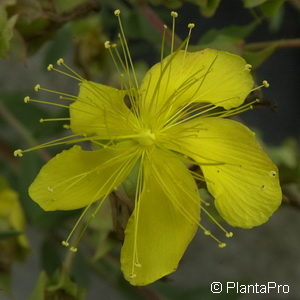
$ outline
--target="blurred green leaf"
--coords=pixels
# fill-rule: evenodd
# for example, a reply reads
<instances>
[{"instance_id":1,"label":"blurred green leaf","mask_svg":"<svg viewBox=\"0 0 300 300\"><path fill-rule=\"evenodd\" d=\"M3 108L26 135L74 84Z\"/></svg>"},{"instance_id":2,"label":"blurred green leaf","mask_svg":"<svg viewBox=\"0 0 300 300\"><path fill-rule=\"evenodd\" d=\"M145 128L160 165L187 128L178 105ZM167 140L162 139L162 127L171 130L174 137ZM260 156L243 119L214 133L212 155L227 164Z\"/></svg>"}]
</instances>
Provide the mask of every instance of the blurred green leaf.
<instances>
[{"instance_id":1,"label":"blurred green leaf","mask_svg":"<svg viewBox=\"0 0 300 300\"><path fill-rule=\"evenodd\" d=\"M199 6L201 14L206 17L210 17L214 15L221 1L222 0L190 0L190 1Z\"/></svg>"},{"instance_id":2,"label":"blurred green leaf","mask_svg":"<svg viewBox=\"0 0 300 300\"><path fill-rule=\"evenodd\" d=\"M244 2L244 6L247 8L251 8L256 7L266 2L267 1L269 0L241 0Z\"/></svg>"},{"instance_id":3,"label":"blurred green leaf","mask_svg":"<svg viewBox=\"0 0 300 300\"><path fill-rule=\"evenodd\" d=\"M249 24L242 26L233 25L220 29L212 29L206 32L201 38L197 44L202 46L204 48L208 47L221 50L225 50L236 53L240 51L240 46L243 42L244 38L251 34L256 27L258 23L257 22L253 22Z\"/></svg>"},{"instance_id":4,"label":"blurred green leaf","mask_svg":"<svg viewBox=\"0 0 300 300\"><path fill-rule=\"evenodd\" d=\"M300 154L296 140L290 138L286 140L285 140L282 145L278 146L276 146L268 147L268 152L271 156L274 162L278 165L284 165L290 168L296 168L298 164L298 158Z\"/></svg>"},{"instance_id":5,"label":"blurred green leaf","mask_svg":"<svg viewBox=\"0 0 300 300\"><path fill-rule=\"evenodd\" d=\"M45 300L45 291L47 284L48 278L45 272L43 270L39 275L39 277L34 288L32 293L28 300Z\"/></svg>"},{"instance_id":6,"label":"blurred green leaf","mask_svg":"<svg viewBox=\"0 0 300 300\"><path fill-rule=\"evenodd\" d=\"M86 0L63 0L65 1L57 0L53 0L53 2L57 12L60 13L73 9L73 8L82 3L86 2Z\"/></svg>"},{"instance_id":7,"label":"blurred green leaf","mask_svg":"<svg viewBox=\"0 0 300 300\"><path fill-rule=\"evenodd\" d=\"M49 280L49 283L47 289L47 294L50 300L51 299L56 299L77 300L85 300L85 290L83 289L79 286L73 281L72 281L67 273L63 271L58 271L54 277Z\"/></svg>"},{"instance_id":8,"label":"blurred green leaf","mask_svg":"<svg viewBox=\"0 0 300 300\"><path fill-rule=\"evenodd\" d=\"M14 15L7 19L5 8L3 5L0 5L0 57L4 58L7 57L7 54L10 48L10 42L13 36L14 30L15 25L18 18L18 15Z\"/></svg>"},{"instance_id":9,"label":"blurred green leaf","mask_svg":"<svg viewBox=\"0 0 300 300\"><path fill-rule=\"evenodd\" d=\"M283 6L282 5L270 19L269 22L269 27L271 32L275 32L279 31L283 23L284 19L285 11Z\"/></svg>"},{"instance_id":10,"label":"blurred green leaf","mask_svg":"<svg viewBox=\"0 0 300 300\"><path fill-rule=\"evenodd\" d=\"M11 40L11 54L15 56L18 59L24 63L27 57L27 47L25 41L21 35L16 29L13 36L13 37Z\"/></svg>"},{"instance_id":11,"label":"blurred green leaf","mask_svg":"<svg viewBox=\"0 0 300 300\"><path fill-rule=\"evenodd\" d=\"M275 51L277 47L277 43L275 43L263 49L258 51L254 50L247 50L247 47L245 50L243 55L247 62L253 66L253 68L257 68L258 67L267 59L268 59L271 54Z\"/></svg>"},{"instance_id":12,"label":"blurred green leaf","mask_svg":"<svg viewBox=\"0 0 300 300\"><path fill-rule=\"evenodd\" d=\"M22 235L22 232L11 230L9 231L0 231L0 240L3 240L16 237L20 235L21 233Z\"/></svg>"},{"instance_id":13,"label":"blurred green leaf","mask_svg":"<svg viewBox=\"0 0 300 300\"><path fill-rule=\"evenodd\" d=\"M282 6L284 4L285 0L269 0L265 2L260 6L260 8L264 14L268 17L273 17L279 10Z\"/></svg>"}]
</instances>

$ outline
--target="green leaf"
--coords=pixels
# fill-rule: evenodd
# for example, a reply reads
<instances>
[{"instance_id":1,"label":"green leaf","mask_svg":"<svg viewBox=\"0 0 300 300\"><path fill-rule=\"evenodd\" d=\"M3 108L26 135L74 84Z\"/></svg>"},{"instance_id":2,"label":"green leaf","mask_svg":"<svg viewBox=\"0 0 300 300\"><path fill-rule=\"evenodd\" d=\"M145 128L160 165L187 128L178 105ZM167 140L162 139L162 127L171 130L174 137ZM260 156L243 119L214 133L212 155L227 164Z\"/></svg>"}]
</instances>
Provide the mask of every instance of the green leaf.
<instances>
[{"instance_id":1,"label":"green leaf","mask_svg":"<svg viewBox=\"0 0 300 300\"><path fill-rule=\"evenodd\" d=\"M75 282L70 279L68 274L62 271L56 273L56 275L52 280L51 284L48 285L47 290L49 297L49 299L58 299L79 300L84 300L85 298L85 290L78 286Z\"/></svg>"},{"instance_id":2,"label":"green leaf","mask_svg":"<svg viewBox=\"0 0 300 300\"><path fill-rule=\"evenodd\" d=\"M243 0L245 8L253 8L258 6L266 2L267 1L269 0Z\"/></svg>"},{"instance_id":3,"label":"green leaf","mask_svg":"<svg viewBox=\"0 0 300 300\"><path fill-rule=\"evenodd\" d=\"M210 17L214 15L221 1L222 0L207 0L205 1L199 2L200 7L200 11L204 17ZM202 3L204 4L201 4Z\"/></svg>"},{"instance_id":4,"label":"green leaf","mask_svg":"<svg viewBox=\"0 0 300 300\"><path fill-rule=\"evenodd\" d=\"M198 43L203 48L208 48L208 47L221 50L225 50L236 53L240 51L240 45L247 36L250 35L257 25L259 23L255 21L247 25L243 26L232 25L221 29L212 29L206 32L201 38Z\"/></svg>"},{"instance_id":5,"label":"green leaf","mask_svg":"<svg viewBox=\"0 0 300 300\"><path fill-rule=\"evenodd\" d=\"M0 231L0 240L2 240L16 237L20 235L21 233L22 235L22 232L11 230L7 231Z\"/></svg>"},{"instance_id":6,"label":"green leaf","mask_svg":"<svg viewBox=\"0 0 300 300\"><path fill-rule=\"evenodd\" d=\"M285 0L269 0L265 2L260 6L260 8L264 14L268 17L273 17L279 10L282 6L284 4Z\"/></svg>"},{"instance_id":7,"label":"green leaf","mask_svg":"<svg viewBox=\"0 0 300 300\"><path fill-rule=\"evenodd\" d=\"M46 273L43 270L40 274L36 284L31 295L28 300L45 300L45 292L48 280Z\"/></svg>"},{"instance_id":8,"label":"green leaf","mask_svg":"<svg viewBox=\"0 0 300 300\"><path fill-rule=\"evenodd\" d=\"M277 47L277 43L275 43L271 45L270 46L258 51L250 50L246 48L243 55L247 62L253 66L255 68L259 67L276 49Z\"/></svg>"},{"instance_id":9,"label":"green leaf","mask_svg":"<svg viewBox=\"0 0 300 300\"><path fill-rule=\"evenodd\" d=\"M2 25L0 22L0 57L2 58L6 58L7 56L8 51L10 48L10 42L13 36L14 31L14 27L18 18L18 15L13 15L13 16L8 19L9 20L2 19ZM0 6L0 18L4 16L5 15L3 12L4 8Z\"/></svg>"},{"instance_id":10,"label":"green leaf","mask_svg":"<svg viewBox=\"0 0 300 300\"><path fill-rule=\"evenodd\" d=\"M58 13L62 13L66 11L68 11L72 9L78 5L82 3L86 2L86 0L66 0L62 1L60 0L53 0L53 2L55 6L56 10Z\"/></svg>"}]
</instances>

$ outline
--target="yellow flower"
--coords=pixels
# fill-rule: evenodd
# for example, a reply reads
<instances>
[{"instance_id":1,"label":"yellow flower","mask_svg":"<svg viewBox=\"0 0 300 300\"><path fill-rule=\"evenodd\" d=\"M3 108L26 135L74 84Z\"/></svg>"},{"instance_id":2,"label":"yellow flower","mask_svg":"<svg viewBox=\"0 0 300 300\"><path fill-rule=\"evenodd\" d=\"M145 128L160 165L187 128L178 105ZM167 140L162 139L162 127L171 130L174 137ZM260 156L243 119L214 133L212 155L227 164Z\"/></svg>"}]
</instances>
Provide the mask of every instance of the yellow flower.
<instances>
[{"instance_id":1,"label":"yellow flower","mask_svg":"<svg viewBox=\"0 0 300 300\"><path fill-rule=\"evenodd\" d=\"M70 127L74 135L38 146L33 149L50 146L87 141L99 146L101 150L85 151L78 145L62 152L48 162L41 170L29 189L30 197L46 210L68 210L86 207L85 212L95 201L100 200L99 208L104 199L127 178L134 167L138 165L138 173L135 202L135 207L126 227L125 238L121 253L121 266L125 277L132 285L146 285L174 271L187 247L199 227L209 236L216 240L221 248L226 245L200 223L200 212L208 216L229 237L233 236L205 209L205 203L199 196L196 180L205 180L209 191L214 197L217 210L230 225L245 228L249 228L265 223L281 203L281 193L277 169L257 142L254 133L242 124L226 118L252 108L252 103L243 104L248 94L255 89L250 71L251 67L243 58L227 52L208 49L191 53L187 50L193 24L188 25L189 33L182 45L174 52L174 34L176 13L172 12L173 21L171 53L164 58L164 39L166 31L164 26L161 60L148 71L140 84L137 79L120 18L118 9L115 13L120 23L120 53L116 44L104 43L120 73L121 89L111 87L85 80L64 63L62 59L58 60L58 66L67 68L69 75L81 82L78 96L52 91L37 85L35 90L44 90L60 94L60 99L72 101L71 105L55 104L70 109ZM203 175L189 169L189 165L199 165ZM67 74L59 68L50 65L48 69ZM18 150L14 153L19 156L30 150ZM43 102L26 97L25 102ZM69 246L69 239L63 243ZM269 84L265 82L259 88Z\"/></svg>"}]
</instances>

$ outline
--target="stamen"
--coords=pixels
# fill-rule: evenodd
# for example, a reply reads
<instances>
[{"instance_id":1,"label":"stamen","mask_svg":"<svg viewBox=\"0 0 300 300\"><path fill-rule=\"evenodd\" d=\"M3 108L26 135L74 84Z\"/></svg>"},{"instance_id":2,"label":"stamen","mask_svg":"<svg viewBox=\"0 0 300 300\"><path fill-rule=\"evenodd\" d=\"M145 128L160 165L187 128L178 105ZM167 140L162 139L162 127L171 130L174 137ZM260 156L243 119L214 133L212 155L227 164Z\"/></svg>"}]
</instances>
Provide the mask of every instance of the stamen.
<instances>
[{"instance_id":1,"label":"stamen","mask_svg":"<svg viewBox=\"0 0 300 300\"><path fill-rule=\"evenodd\" d=\"M79 250L78 249L77 247L71 246L70 249L70 251L75 253Z\"/></svg>"},{"instance_id":2,"label":"stamen","mask_svg":"<svg viewBox=\"0 0 300 300\"><path fill-rule=\"evenodd\" d=\"M185 52L184 59L188 48L188 47L191 35L191 33L192 29L196 26L195 25L194 23L189 23L188 25L189 31L186 44L185 48L184 52L185 50Z\"/></svg>"},{"instance_id":3,"label":"stamen","mask_svg":"<svg viewBox=\"0 0 300 300\"><path fill-rule=\"evenodd\" d=\"M264 80L262 81L262 85L258 86L254 88L249 92L251 92L255 91L263 87L268 88L270 85L268 81Z\"/></svg>"},{"instance_id":4,"label":"stamen","mask_svg":"<svg viewBox=\"0 0 300 300\"><path fill-rule=\"evenodd\" d=\"M163 27L162 43L161 46L161 63L162 63L164 56L164 50L165 42L165 38L167 27L168 26L164 24ZM163 67L161 64L161 68Z\"/></svg>"},{"instance_id":5,"label":"stamen","mask_svg":"<svg viewBox=\"0 0 300 300\"><path fill-rule=\"evenodd\" d=\"M71 118L42 118L38 121L41 123L47 122L58 121L62 121L71 120Z\"/></svg>"},{"instance_id":6,"label":"stamen","mask_svg":"<svg viewBox=\"0 0 300 300\"><path fill-rule=\"evenodd\" d=\"M264 87L268 88L270 85L267 80L263 80L262 82L264 86Z\"/></svg>"},{"instance_id":7,"label":"stamen","mask_svg":"<svg viewBox=\"0 0 300 300\"><path fill-rule=\"evenodd\" d=\"M18 149L14 151L14 156L17 157L22 157L23 155L23 151L24 150Z\"/></svg>"},{"instance_id":8,"label":"stamen","mask_svg":"<svg viewBox=\"0 0 300 300\"><path fill-rule=\"evenodd\" d=\"M131 68L134 79L135 85L137 89L139 87L135 71L132 60L129 49L128 45L123 28L120 16L120 12L121 13L119 9L118 9L114 11L114 14L117 16L121 33L121 39L124 43L125 49L125 53L127 54Z\"/></svg>"},{"instance_id":9,"label":"stamen","mask_svg":"<svg viewBox=\"0 0 300 300\"><path fill-rule=\"evenodd\" d=\"M48 71L52 71L54 67L53 64L49 64L47 68Z\"/></svg>"},{"instance_id":10,"label":"stamen","mask_svg":"<svg viewBox=\"0 0 300 300\"><path fill-rule=\"evenodd\" d=\"M64 240L64 241L61 242L61 243L64 247L68 247L69 245L69 243Z\"/></svg>"},{"instance_id":11,"label":"stamen","mask_svg":"<svg viewBox=\"0 0 300 300\"><path fill-rule=\"evenodd\" d=\"M70 68L64 64L64 66L72 72L75 76L74 76L70 74L60 70L54 67L53 64L49 64L47 68L48 71L52 71L53 70L61 74L74 79L81 82L83 81L83 78Z\"/></svg>"},{"instance_id":12,"label":"stamen","mask_svg":"<svg viewBox=\"0 0 300 300\"><path fill-rule=\"evenodd\" d=\"M70 94L58 91L56 91L51 89L40 87L42 86L38 84L38 85L35 86L34 90L37 91L41 90L47 92L60 95L59 99L65 99L61 96L66 96L66 97L74 99L73 100L73 101L77 99L77 96Z\"/></svg>"},{"instance_id":13,"label":"stamen","mask_svg":"<svg viewBox=\"0 0 300 300\"><path fill-rule=\"evenodd\" d=\"M40 90L41 87L40 84L36 84L34 88L34 89L36 92Z\"/></svg>"},{"instance_id":14,"label":"stamen","mask_svg":"<svg viewBox=\"0 0 300 300\"><path fill-rule=\"evenodd\" d=\"M245 70L250 71L252 70L252 65L250 64L246 64L245 66Z\"/></svg>"},{"instance_id":15,"label":"stamen","mask_svg":"<svg viewBox=\"0 0 300 300\"><path fill-rule=\"evenodd\" d=\"M56 103L47 101L40 100L29 98L31 97L26 96L24 99L24 102L27 103L32 102L39 103L43 104L50 105L63 108L68 108L69 110L69 106Z\"/></svg>"},{"instance_id":16,"label":"stamen","mask_svg":"<svg viewBox=\"0 0 300 300\"><path fill-rule=\"evenodd\" d=\"M171 53L172 55L174 49L174 45L175 29L175 22L176 24L175 20L178 16L178 13L174 11L173 10L170 14L172 18L172 31L171 46Z\"/></svg>"},{"instance_id":17,"label":"stamen","mask_svg":"<svg viewBox=\"0 0 300 300\"><path fill-rule=\"evenodd\" d=\"M82 81L86 80L79 74L66 64L65 63L63 59L61 58L57 60L57 65L61 66L61 65L65 67L67 69Z\"/></svg>"}]
</instances>

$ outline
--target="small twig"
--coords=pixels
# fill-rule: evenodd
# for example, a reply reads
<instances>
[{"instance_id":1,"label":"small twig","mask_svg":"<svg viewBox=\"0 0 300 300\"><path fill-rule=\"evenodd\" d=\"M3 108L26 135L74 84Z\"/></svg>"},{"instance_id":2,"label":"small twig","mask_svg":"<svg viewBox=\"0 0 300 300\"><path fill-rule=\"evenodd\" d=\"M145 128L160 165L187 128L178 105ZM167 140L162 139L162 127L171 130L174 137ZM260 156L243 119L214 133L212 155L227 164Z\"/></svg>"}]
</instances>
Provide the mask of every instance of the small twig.
<instances>
[{"instance_id":1,"label":"small twig","mask_svg":"<svg viewBox=\"0 0 300 300\"><path fill-rule=\"evenodd\" d=\"M136 287L136 288L143 297L144 299L153 300L160 300L164 299L157 293L157 291L147 286L139 286L141 287Z\"/></svg>"},{"instance_id":2,"label":"small twig","mask_svg":"<svg viewBox=\"0 0 300 300\"><path fill-rule=\"evenodd\" d=\"M278 48L287 48L300 47L300 38L295 38L297 39L287 39L271 41L260 42L250 43L245 45L245 49L248 50L259 50L270 47L271 46L275 46Z\"/></svg>"},{"instance_id":3,"label":"small twig","mask_svg":"<svg viewBox=\"0 0 300 300\"><path fill-rule=\"evenodd\" d=\"M88 14L93 11L98 12L100 9L100 4L95 1L91 0L84 3L78 5L72 9L68 11L58 14L57 13L53 11L49 11L45 12L46 17L53 22L63 24L73 20L76 19L86 16Z\"/></svg>"},{"instance_id":4,"label":"small twig","mask_svg":"<svg viewBox=\"0 0 300 300\"><path fill-rule=\"evenodd\" d=\"M162 21L156 14L149 6L147 3L138 3L137 5L137 9L147 20L152 26L155 30L156 30L161 34L163 33L164 29L164 23ZM166 42L170 44L171 46L172 36L172 31L168 28L167 27L165 38ZM180 38L175 34L174 39L174 43L175 47L176 47L180 46L182 42Z\"/></svg>"},{"instance_id":5,"label":"small twig","mask_svg":"<svg viewBox=\"0 0 300 300\"><path fill-rule=\"evenodd\" d=\"M0 101L0 116L20 135L29 146L34 146L38 144L36 140L32 137L31 133L25 127L22 123L18 121L10 111L6 109L6 107ZM50 157L49 153L42 149L41 148L38 152L41 158L46 161L50 159Z\"/></svg>"}]
</instances>

